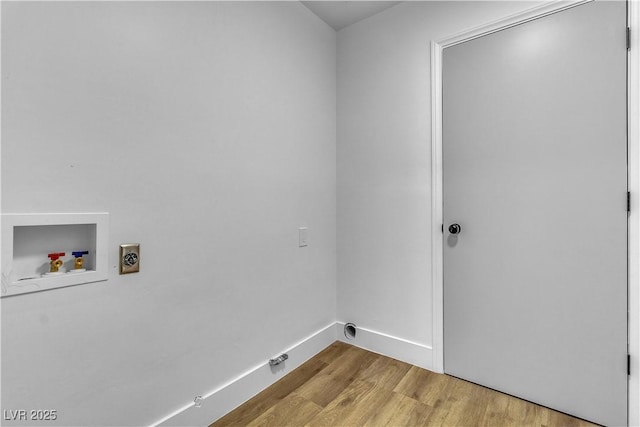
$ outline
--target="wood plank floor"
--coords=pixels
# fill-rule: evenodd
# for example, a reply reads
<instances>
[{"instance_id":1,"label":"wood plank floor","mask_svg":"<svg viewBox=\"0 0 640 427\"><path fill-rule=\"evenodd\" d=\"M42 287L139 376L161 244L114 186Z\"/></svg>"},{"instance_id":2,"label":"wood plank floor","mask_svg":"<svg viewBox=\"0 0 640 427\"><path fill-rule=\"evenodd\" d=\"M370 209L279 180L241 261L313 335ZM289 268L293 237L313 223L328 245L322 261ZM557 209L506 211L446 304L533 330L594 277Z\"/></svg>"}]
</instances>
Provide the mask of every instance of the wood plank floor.
<instances>
[{"instance_id":1,"label":"wood plank floor","mask_svg":"<svg viewBox=\"0 0 640 427\"><path fill-rule=\"evenodd\" d=\"M452 377L432 372L340 342L335 342L310 360L247 402L214 423L210 427L235 426L548 426L594 426L589 423L529 402Z\"/></svg>"}]
</instances>

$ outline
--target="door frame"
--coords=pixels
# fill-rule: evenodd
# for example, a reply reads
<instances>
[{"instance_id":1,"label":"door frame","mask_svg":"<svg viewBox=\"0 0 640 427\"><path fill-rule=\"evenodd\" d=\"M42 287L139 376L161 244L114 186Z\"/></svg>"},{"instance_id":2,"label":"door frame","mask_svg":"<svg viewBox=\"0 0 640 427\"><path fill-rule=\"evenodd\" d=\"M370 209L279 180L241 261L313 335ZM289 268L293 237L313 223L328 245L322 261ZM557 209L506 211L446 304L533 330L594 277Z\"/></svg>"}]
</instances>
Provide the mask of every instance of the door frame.
<instances>
[{"instance_id":1,"label":"door frame","mask_svg":"<svg viewBox=\"0 0 640 427\"><path fill-rule=\"evenodd\" d=\"M443 251L444 235L442 231L443 222L442 105L442 55L445 48L483 36L539 18L587 3L594 0L571 0L567 1L552 1L504 18L445 37L431 42L431 121L432 125L431 152L432 177L431 182L431 211L432 253L431 264L432 270L433 356L432 367L435 372L444 373L444 307ZM631 209L628 221L628 342L631 359L631 372L628 385L628 425L640 425L640 220L640 125L640 1L630 0L627 2L628 12L627 26L632 29L630 49L628 55L627 100L628 144L628 189L631 193Z\"/></svg>"}]
</instances>

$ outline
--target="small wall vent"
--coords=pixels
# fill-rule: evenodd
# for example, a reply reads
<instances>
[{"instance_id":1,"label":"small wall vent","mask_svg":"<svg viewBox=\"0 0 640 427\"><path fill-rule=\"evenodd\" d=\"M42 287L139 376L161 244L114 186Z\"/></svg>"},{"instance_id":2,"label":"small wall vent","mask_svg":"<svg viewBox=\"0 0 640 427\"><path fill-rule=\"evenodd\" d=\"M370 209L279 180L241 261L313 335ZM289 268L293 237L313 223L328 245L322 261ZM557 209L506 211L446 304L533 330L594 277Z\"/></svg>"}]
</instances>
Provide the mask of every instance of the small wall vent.
<instances>
[{"instance_id":1,"label":"small wall vent","mask_svg":"<svg viewBox=\"0 0 640 427\"><path fill-rule=\"evenodd\" d=\"M344 334L347 339L351 340L355 339L356 335L357 329L356 325L353 323L346 323L344 327Z\"/></svg>"}]
</instances>

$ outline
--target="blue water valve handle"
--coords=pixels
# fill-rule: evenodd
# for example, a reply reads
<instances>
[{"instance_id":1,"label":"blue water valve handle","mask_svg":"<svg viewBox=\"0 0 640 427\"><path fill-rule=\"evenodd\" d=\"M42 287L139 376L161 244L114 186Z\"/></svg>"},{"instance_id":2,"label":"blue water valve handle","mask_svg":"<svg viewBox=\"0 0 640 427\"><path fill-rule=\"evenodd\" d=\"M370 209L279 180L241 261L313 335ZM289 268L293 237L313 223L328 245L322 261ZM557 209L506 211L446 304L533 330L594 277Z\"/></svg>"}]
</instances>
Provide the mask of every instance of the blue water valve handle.
<instances>
[{"instance_id":1,"label":"blue water valve handle","mask_svg":"<svg viewBox=\"0 0 640 427\"><path fill-rule=\"evenodd\" d=\"M74 268L73 272L82 272L87 271L83 268L84 260L83 255L85 255L89 253L89 251L73 251L72 254L75 258L74 264Z\"/></svg>"}]
</instances>

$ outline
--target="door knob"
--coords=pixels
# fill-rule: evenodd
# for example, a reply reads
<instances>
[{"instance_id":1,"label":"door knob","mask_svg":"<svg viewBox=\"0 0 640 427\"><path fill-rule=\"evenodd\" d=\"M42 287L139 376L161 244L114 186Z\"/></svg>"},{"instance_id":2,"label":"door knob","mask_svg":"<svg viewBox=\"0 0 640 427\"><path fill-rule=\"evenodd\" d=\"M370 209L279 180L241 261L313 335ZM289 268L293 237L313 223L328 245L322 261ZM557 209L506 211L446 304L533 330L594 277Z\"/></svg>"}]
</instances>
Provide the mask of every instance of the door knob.
<instances>
[{"instance_id":1,"label":"door knob","mask_svg":"<svg viewBox=\"0 0 640 427\"><path fill-rule=\"evenodd\" d=\"M461 227L460 225L456 223L449 226L448 229L451 234L457 234L461 232Z\"/></svg>"}]
</instances>

